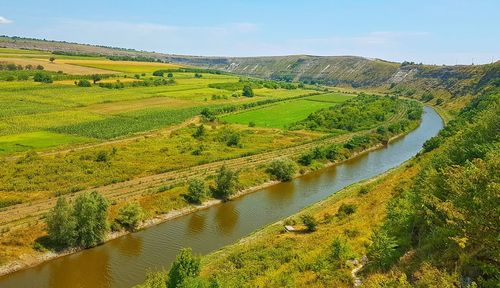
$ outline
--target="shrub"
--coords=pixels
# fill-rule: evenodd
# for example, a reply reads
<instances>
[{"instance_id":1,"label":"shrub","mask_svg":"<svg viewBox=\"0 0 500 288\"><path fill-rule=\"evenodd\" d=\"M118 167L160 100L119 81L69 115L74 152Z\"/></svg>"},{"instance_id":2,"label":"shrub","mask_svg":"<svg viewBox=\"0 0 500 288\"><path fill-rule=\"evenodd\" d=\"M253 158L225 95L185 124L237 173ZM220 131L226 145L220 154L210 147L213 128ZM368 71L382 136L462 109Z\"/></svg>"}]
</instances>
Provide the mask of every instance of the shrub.
<instances>
[{"instance_id":1,"label":"shrub","mask_svg":"<svg viewBox=\"0 0 500 288\"><path fill-rule=\"evenodd\" d=\"M131 231L135 231L142 220L144 215L142 207L137 203L128 203L120 208L118 214L117 218L114 220L122 227L127 230Z\"/></svg>"},{"instance_id":2,"label":"shrub","mask_svg":"<svg viewBox=\"0 0 500 288\"><path fill-rule=\"evenodd\" d=\"M79 80L77 83L77 86L82 87L91 87L91 85L90 81L89 81L85 79L81 79L83 80Z\"/></svg>"},{"instance_id":3,"label":"shrub","mask_svg":"<svg viewBox=\"0 0 500 288\"><path fill-rule=\"evenodd\" d=\"M277 159L270 163L266 171L268 173L280 181L290 181L296 173L297 167L295 163L289 159Z\"/></svg>"},{"instance_id":4,"label":"shrub","mask_svg":"<svg viewBox=\"0 0 500 288\"><path fill-rule=\"evenodd\" d=\"M69 204L64 197L60 197L57 201L56 205L48 214L46 218L47 230L48 236L52 243L58 246L62 247L66 247L73 246L75 243L76 233L75 229L76 225L75 215L74 217L73 208Z\"/></svg>"},{"instance_id":5,"label":"shrub","mask_svg":"<svg viewBox=\"0 0 500 288\"><path fill-rule=\"evenodd\" d=\"M76 244L83 247L92 247L103 241L108 227L106 219L107 219L107 215L108 203L99 193L95 192L85 193L77 198L74 205L74 213L76 221L75 232L76 230Z\"/></svg>"},{"instance_id":6,"label":"shrub","mask_svg":"<svg viewBox=\"0 0 500 288\"><path fill-rule=\"evenodd\" d=\"M34 80L35 82L48 83L52 83L53 81L51 76L45 73L39 72L34 75Z\"/></svg>"},{"instance_id":7,"label":"shrub","mask_svg":"<svg viewBox=\"0 0 500 288\"><path fill-rule=\"evenodd\" d=\"M354 214L357 209L357 206L354 204L347 204L343 203L339 208L337 214L338 217L341 218L345 217L349 215Z\"/></svg>"},{"instance_id":8,"label":"shrub","mask_svg":"<svg viewBox=\"0 0 500 288\"><path fill-rule=\"evenodd\" d=\"M201 179L196 178L189 181L188 192L187 196L185 194L185 199L190 203L200 204L205 196L206 194L206 187L204 181Z\"/></svg>"},{"instance_id":9,"label":"shrub","mask_svg":"<svg viewBox=\"0 0 500 288\"><path fill-rule=\"evenodd\" d=\"M317 230L317 225L318 225L317 221L313 216L309 214L306 214L301 216L301 219L303 223L306 227L306 230L309 232L313 232Z\"/></svg>"},{"instance_id":10,"label":"shrub","mask_svg":"<svg viewBox=\"0 0 500 288\"><path fill-rule=\"evenodd\" d=\"M253 97L254 95L254 93L251 86L249 85L245 85L243 88L242 95L246 97Z\"/></svg>"},{"instance_id":11,"label":"shrub","mask_svg":"<svg viewBox=\"0 0 500 288\"><path fill-rule=\"evenodd\" d=\"M203 138L206 134L206 130L203 124L201 124L201 125L197 127L195 131L192 135L194 138L199 139Z\"/></svg>"},{"instance_id":12,"label":"shrub","mask_svg":"<svg viewBox=\"0 0 500 288\"><path fill-rule=\"evenodd\" d=\"M312 162L314 160L313 155L309 152L304 154L303 154L299 157L298 162L300 164L304 166L309 166Z\"/></svg>"},{"instance_id":13,"label":"shrub","mask_svg":"<svg viewBox=\"0 0 500 288\"><path fill-rule=\"evenodd\" d=\"M238 183L238 173L229 169L225 166L223 166L218 170L215 181L216 186L210 188L211 191L214 197L219 199L228 200L230 196L234 194L236 191Z\"/></svg>"},{"instance_id":14,"label":"shrub","mask_svg":"<svg viewBox=\"0 0 500 288\"><path fill-rule=\"evenodd\" d=\"M182 249L178 255L173 263L168 275L167 288L174 288L181 287L185 281L189 278L194 278L198 276L200 272L201 268L201 262L199 257L193 256L191 249Z\"/></svg>"},{"instance_id":15,"label":"shrub","mask_svg":"<svg viewBox=\"0 0 500 288\"><path fill-rule=\"evenodd\" d=\"M397 258L396 253L396 247L398 246L395 239L387 234L384 230L379 230L373 234L371 238L372 244L368 248L367 256L373 266L376 268L384 270L388 269Z\"/></svg>"},{"instance_id":16,"label":"shrub","mask_svg":"<svg viewBox=\"0 0 500 288\"><path fill-rule=\"evenodd\" d=\"M96 157L95 161L98 162L107 162L108 160L108 154L104 151L99 151L96 156Z\"/></svg>"},{"instance_id":17,"label":"shrub","mask_svg":"<svg viewBox=\"0 0 500 288\"><path fill-rule=\"evenodd\" d=\"M251 127L255 127L256 126L255 122L251 122L253 121L249 122L248 126Z\"/></svg>"}]
</instances>

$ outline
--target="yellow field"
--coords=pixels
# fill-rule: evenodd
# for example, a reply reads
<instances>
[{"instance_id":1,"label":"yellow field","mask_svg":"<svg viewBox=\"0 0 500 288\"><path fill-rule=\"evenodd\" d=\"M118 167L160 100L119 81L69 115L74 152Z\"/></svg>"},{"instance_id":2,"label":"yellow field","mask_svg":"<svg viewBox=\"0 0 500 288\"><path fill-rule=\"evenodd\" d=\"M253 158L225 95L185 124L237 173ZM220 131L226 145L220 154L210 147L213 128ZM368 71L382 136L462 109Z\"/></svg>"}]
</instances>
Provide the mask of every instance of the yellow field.
<instances>
[{"instance_id":1,"label":"yellow field","mask_svg":"<svg viewBox=\"0 0 500 288\"><path fill-rule=\"evenodd\" d=\"M54 63L50 63L48 57L46 59L24 58L7 58L3 57L5 58L0 58L0 62L4 62L13 63L17 65L24 65L22 66L31 65L35 66L42 65L45 70L52 71L61 71L65 73L78 75L95 74L111 74L118 73L115 71L107 70L103 69L73 65L65 63L61 60L56 59Z\"/></svg>"}]
</instances>

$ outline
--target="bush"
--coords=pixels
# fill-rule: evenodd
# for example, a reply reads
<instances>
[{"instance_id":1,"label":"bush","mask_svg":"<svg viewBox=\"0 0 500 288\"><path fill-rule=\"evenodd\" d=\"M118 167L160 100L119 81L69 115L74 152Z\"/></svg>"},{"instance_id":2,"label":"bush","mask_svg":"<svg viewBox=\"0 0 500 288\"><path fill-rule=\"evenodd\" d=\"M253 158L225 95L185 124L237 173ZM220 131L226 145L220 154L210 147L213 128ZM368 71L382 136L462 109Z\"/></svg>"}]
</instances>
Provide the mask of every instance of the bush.
<instances>
[{"instance_id":1,"label":"bush","mask_svg":"<svg viewBox=\"0 0 500 288\"><path fill-rule=\"evenodd\" d=\"M75 232L76 230L76 245L84 247L92 247L102 242L108 229L107 220L106 222L107 216L108 203L99 193L96 192L84 193L77 198L74 205L74 213L76 221Z\"/></svg>"},{"instance_id":2,"label":"bush","mask_svg":"<svg viewBox=\"0 0 500 288\"><path fill-rule=\"evenodd\" d=\"M246 97L253 97L254 95L254 93L251 86L249 85L245 85L243 88L242 95Z\"/></svg>"},{"instance_id":3,"label":"bush","mask_svg":"<svg viewBox=\"0 0 500 288\"><path fill-rule=\"evenodd\" d=\"M174 288L181 287L185 281L189 278L195 278L199 275L201 268L201 262L199 257L193 256L191 249L182 249L177 257L173 263L168 275L167 288Z\"/></svg>"},{"instance_id":4,"label":"bush","mask_svg":"<svg viewBox=\"0 0 500 288\"><path fill-rule=\"evenodd\" d=\"M104 151L99 151L96 156L96 157L95 161L98 162L107 162L108 160L108 154Z\"/></svg>"},{"instance_id":5,"label":"bush","mask_svg":"<svg viewBox=\"0 0 500 288\"><path fill-rule=\"evenodd\" d=\"M306 214L301 216L301 219L303 223L306 227L306 230L309 232L313 232L317 230L317 225L318 225L317 221L312 215Z\"/></svg>"},{"instance_id":6,"label":"bush","mask_svg":"<svg viewBox=\"0 0 500 288\"><path fill-rule=\"evenodd\" d=\"M266 171L268 173L280 181L290 181L296 173L297 167L295 163L289 159L277 159L270 163Z\"/></svg>"},{"instance_id":7,"label":"bush","mask_svg":"<svg viewBox=\"0 0 500 288\"><path fill-rule=\"evenodd\" d=\"M308 153L303 154L299 157L298 162L300 164L304 166L309 166L312 162L314 159L313 155L312 154L308 152Z\"/></svg>"},{"instance_id":8,"label":"bush","mask_svg":"<svg viewBox=\"0 0 500 288\"><path fill-rule=\"evenodd\" d=\"M219 199L228 200L230 196L234 194L236 191L238 183L238 173L229 169L225 166L223 166L218 170L215 181L216 187L209 187L214 197Z\"/></svg>"},{"instance_id":9,"label":"bush","mask_svg":"<svg viewBox=\"0 0 500 288\"><path fill-rule=\"evenodd\" d=\"M347 204L343 203L339 208L337 214L337 215L339 218L343 218L349 215L354 214L357 209L357 206L354 204Z\"/></svg>"},{"instance_id":10,"label":"bush","mask_svg":"<svg viewBox=\"0 0 500 288\"><path fill-rule=\"evenodd\" d=\"M47 83L51 83L53 82L52 77L44 72L39 72L34 75L34 81L36 82Z\"/></svg>"},{"instance_id":11,"label":"bush","mask_svg":"<svg viewBox=\"0 0 500 288\"><path fill-rule=\"evenodd\" d=\"M372 244L368 248L367 256L371 263L375 268L383 270L387 270L394 262L397 258L396 251L397 244L395 238L390 236L383 230L379 230L373 234L371 238Z\"/></svg>"},{"instance_id":12,"label":"bush","mask_svg":"<svg viewBox=\"0 0 500 288\"><path fill-rule=\"evenodd\" d=\"M142 220L144 215L142 207L137 203L128 203L120 208L118 215L115 221L120 224L120 226L127 230L131 231L135 231Z\"/></svg>"},{"instance_id":13,"label":"bush","mask_svg":"<svg viewBox=\"0 0 500 288\"><path fill-rule=\"evenodd\" d=\"M69 247L75 244L76 233L75 229L76 225L76 221L73 210L73 207L70 206L64 197L60 197L57 202L55 206L48 214L46 218L47 230L48 236L51 242L57 246L64 247Z\"/></svg>"},{"instance_id":14,"label":"bush","mask_svg":"<svg viewBox=\"0 0 500 288\"><path fill-rule=\"evenodd\" d=\"M194 138L199 139L203 138L206 134L206 130L203 124L201 124L201 125L197 127L195 132L192 135Z\"/></svg>"},{"instance_id":15,"label":"bush","mask_svg":"<svg viewBox=\"0 0 500 288\"><path fill-rule=\"evenodd\" d=\"M206 194L206 187L204 181L201 179L196 178L189 181L188 192L187 196L185 194L185 199L190 203L200 204L205 196Z\"/></svg>"},{"instance_id":16,"label":"bush","mask_svg":"<svg viewBox=\"0 0 500 288\"><path fill-rule=\"evenodd\" d=\"M91 85L90 81L89 81L85 79L81 79L83 80L79 80L77 83L77 86L82 87L91 87Z\"/></svg>"}]
</instances>

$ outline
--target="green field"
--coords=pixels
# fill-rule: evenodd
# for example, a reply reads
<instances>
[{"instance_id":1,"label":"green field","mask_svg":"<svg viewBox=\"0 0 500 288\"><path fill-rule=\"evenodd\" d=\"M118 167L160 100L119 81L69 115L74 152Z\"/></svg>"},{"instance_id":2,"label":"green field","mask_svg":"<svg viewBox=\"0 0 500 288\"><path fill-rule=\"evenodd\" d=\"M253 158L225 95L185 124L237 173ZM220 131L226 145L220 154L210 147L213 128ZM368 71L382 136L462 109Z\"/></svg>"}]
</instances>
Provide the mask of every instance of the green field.
<instances>
[{"instance_id":1,"label":"green field","mask_svg":"<svg viewBox=\"0 0 500 288\"><path fill-rule=\"evenodd\" d=\"M307 98L307 100L314 101L323 102L336 103L340 103L350 99L356 96L356 95L340 93L325 93L327 94L323 94L311 96Z\"/></svg>"},{"instance_id":2,"label":"green field","mask_svg":"<svg viewBox=\"0 0 500 288\"><path fill-rule=\"evenodd\" d=\"M304 119L310 114L315 111L343 102L352 97L353 96L342 94L325 94L312 96L298 100L282 102L250 110L232 114L222 117L222 120L231 123L247 125L252 121L257 127L276 128L284 128L293 123Z\"/></svg>"},{"instance_id":3,"label":"green field","mask_svg":"<svg viewBox=\"0 0 500 288\"><path fill-rule=\"evenodd\" d=\"M24 151L30 149L40 149L63 145L78 143L82 143L91 141L92 140L84 137L76 136L45 131L39 131L37 132L25 133L6 136L0 136L0 154L6 154L16 152Z\"/></svg>"},{"instance_id":4,"label":"green field","mask_svg":"<svg viewBox=\"0 0 500 288\"><path fill-rule=\"evenodd\" d=\"M101 82L106 83L123 82L125 86L119 89L109 89L94 85L90 87L78 87L74 82L90 76L68 73L44 72L55 78L53 83L38 83L33 81L34 70L23 70L16 71L2 70L0 81L0 151L3 155L31 150L39 150L82 143L94 142L146 132L181 123L198 114L204 108L216 109L220 107L235 106L258 101L288 98L315 93L312 89L282 88L271 89L255 83L255 97L241 97L241 90L216 89L209 85L217 83L228 87L242 86L240 77L226 74L202 73L202 77L195 77L195 72L172 72L175 83L167 85L151 86L131 86L132 82L152 81L161 77L152 76L152 72L161 69L175 69L181 66L175 64L125 61L112 61L101 58L80 56L55 55L57 65L68 68L81 66L120 72L120 74L104 77ZM0 54L12 56L12 59L35 59L30 56L40 56L35 61L46 61L44 65L50 65L47 60L52 54L47 52L11 49L0 49ZM293 106L307 104L305 109L293 108L296 115L305 116L309 113L326 105L326 103L296 102ZM297 119L293 117L279 125L275 127L284 127L283 123ZM19 75L28 75L23 80ZM10 63L6 58L3 63Z\"/></svg>"}]
</instances>

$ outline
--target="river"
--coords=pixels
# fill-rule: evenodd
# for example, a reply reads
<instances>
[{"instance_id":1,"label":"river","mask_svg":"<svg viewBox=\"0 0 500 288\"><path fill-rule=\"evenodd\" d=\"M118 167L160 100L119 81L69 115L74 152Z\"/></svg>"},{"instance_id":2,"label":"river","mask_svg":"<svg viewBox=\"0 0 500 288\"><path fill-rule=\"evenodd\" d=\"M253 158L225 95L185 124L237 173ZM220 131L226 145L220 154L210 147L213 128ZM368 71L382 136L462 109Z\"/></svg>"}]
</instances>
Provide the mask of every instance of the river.
<instances>
[{"instance_id":1,"label":"river","mask_svg":"<svg viewBox=\"0 0 500 288\"><path fill-rule=\"evenodd\" d=\"M129 287L142 282L147 272L169 267L180 249L184 247L192 247L195 253L206 254L232 243L259 228L295 213L307 206L323 199L349 185L375 176L398 166L416 154L426 140L437 134L443 126L442 118L431 108L425 107L421 125L407 135L392 142L386 147L365 154L342 164L311 173L287 183L281 183L244 196L232 201L217 205L108 242L100 246L56 259L31 268L0 277L0 288L53 287Z\"/></svg>"}]
</instances>

